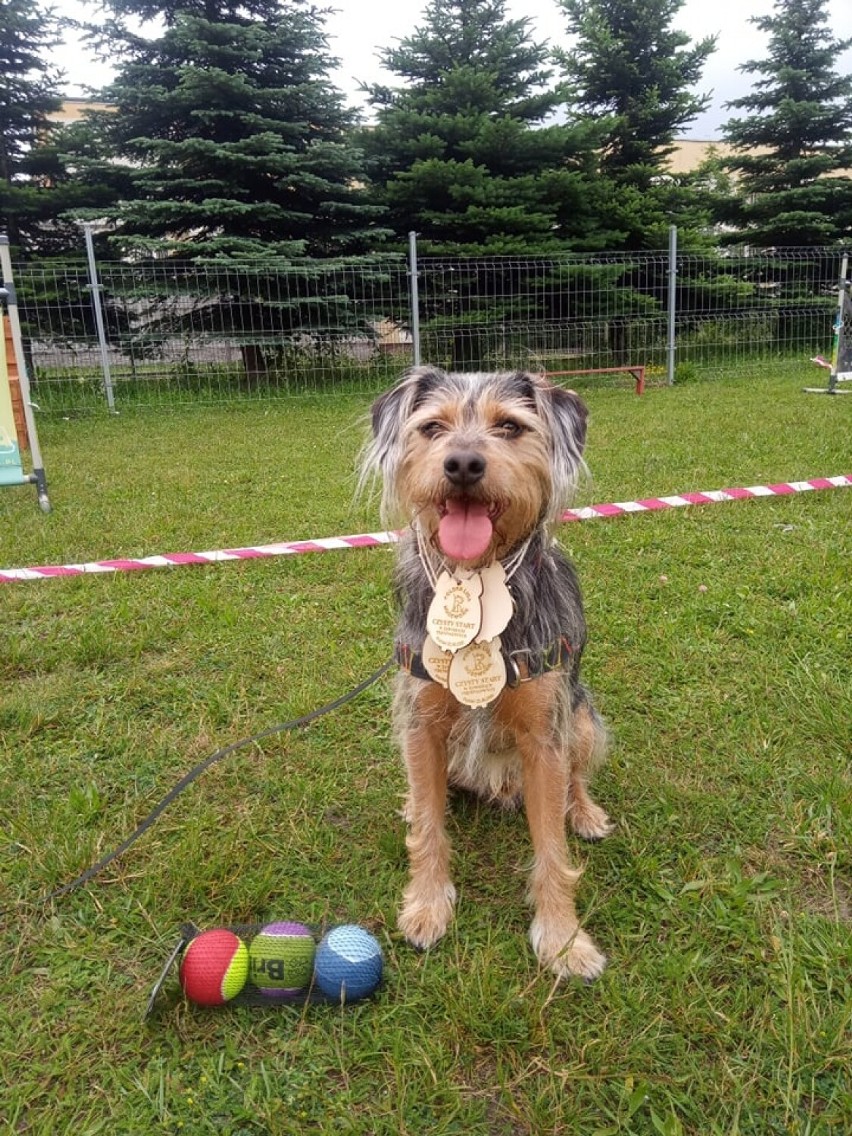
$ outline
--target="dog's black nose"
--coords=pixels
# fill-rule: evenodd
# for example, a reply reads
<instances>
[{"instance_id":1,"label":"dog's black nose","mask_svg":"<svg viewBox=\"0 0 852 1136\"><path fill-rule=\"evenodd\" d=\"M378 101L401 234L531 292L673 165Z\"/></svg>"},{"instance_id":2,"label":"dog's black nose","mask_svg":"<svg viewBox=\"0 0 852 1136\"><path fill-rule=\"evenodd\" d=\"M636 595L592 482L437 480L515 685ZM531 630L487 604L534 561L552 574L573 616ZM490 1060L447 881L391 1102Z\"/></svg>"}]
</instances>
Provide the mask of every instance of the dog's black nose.
<instances>
[{"instance_id":1,"label":"dog's black nose","mask_svg":"<svg viewBox=\"0 0 852 1136\"><path fill-rule=\"evenodd\" d=\"M481 480L484 475L486 467L485 457L474 451L457 451L447 455L444 461L444 472L448 480L455 486L461 488L466 488L474 485Z\"/></svg>"}]
</instances>

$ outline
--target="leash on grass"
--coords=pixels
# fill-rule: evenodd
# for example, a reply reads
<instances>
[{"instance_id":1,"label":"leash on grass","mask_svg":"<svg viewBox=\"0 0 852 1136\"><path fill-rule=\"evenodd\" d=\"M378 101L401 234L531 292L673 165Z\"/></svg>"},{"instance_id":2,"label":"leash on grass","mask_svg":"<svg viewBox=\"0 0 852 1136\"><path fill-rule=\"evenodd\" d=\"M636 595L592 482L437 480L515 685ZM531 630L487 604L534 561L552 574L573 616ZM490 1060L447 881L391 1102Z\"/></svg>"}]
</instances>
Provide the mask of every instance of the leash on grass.
<instances>
[{"instance_id":1,"label":"leash on grass","mask_svg":"<svg viewBox=\"0 0 852 1136\"><path fill-rule=\"evenodd\" d=\"M298 718L269 728L255 735L241 739L221 748L196 765L170 790L127 839L73 880L52 891L38 901L41 906L78 889L88 882L135 843L155 822L183 791L211 766L244 746L259 742L279 733L288 732L306 727L318 719L350 703L382 678L395 664L395 659L391 658L350 691L330 702ZM4 915L12 912L11 906L0 913Z\"/></svg>"}]
</instances>

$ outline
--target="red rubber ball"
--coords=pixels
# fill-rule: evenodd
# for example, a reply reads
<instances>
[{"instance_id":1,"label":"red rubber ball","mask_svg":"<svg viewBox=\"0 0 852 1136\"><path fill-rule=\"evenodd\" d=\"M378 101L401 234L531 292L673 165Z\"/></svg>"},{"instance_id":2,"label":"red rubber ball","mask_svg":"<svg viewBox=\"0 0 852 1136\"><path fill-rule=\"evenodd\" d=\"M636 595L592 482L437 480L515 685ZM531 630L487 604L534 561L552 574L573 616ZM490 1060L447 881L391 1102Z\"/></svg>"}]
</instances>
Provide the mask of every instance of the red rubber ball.
<instances>
[{"instance_id":1,"label":"red rubber ball","mask_svg":"<svg viewBox=\"0 0 852 1136\"><path fill-rule=\"evenodd\" d=\"M240 993L247 980L249 965L249 955L247 947L236 934L226 929L216 929L200 933L186 947L179 969L180 982L187 997L195 1003L206 1006L222 1005Z\"/></svg>"}]
</instances>

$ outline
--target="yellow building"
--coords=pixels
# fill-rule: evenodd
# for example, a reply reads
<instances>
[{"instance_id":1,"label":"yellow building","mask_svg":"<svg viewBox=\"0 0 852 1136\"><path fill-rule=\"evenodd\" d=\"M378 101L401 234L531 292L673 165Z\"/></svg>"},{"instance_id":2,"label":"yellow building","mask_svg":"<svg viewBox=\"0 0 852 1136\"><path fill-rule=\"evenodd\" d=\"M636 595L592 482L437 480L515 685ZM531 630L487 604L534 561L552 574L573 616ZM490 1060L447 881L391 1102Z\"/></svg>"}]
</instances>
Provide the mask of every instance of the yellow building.
<instances>
[{"instance_id":1,"label":"yellow building","mask_svg":"<svg viewBox=\"0 0 852 1136\"><path fill-rule=\"evenodd\" d=\"M48 114L47 118L51 121L65 124L69 124L78 121L84 117L86 111L100 111L112 109L110 104L84 98L67 97L58 111Z\"/></svg>"},{"instance_id":2,"label":"yellow building","mask_svg":"<svg viewBox=\"0 0 852 1136\"><path fill-rule=\"evenodd\" d=\"M686 174L696 169L712 154L718 157L729 157L733 152L733 147L727 142L720 140L700 140L688 138L681 138L674 141L675 148L668 161L669 168L673 174ZM110 104L82 98L69 98L65 99L62 109L47 116L50 120L62 123L71 123L82 119L87 110L102 111L111 109ZM852 170L845 172L844 176L852 177Z\"/></svg>"}]
</instances>

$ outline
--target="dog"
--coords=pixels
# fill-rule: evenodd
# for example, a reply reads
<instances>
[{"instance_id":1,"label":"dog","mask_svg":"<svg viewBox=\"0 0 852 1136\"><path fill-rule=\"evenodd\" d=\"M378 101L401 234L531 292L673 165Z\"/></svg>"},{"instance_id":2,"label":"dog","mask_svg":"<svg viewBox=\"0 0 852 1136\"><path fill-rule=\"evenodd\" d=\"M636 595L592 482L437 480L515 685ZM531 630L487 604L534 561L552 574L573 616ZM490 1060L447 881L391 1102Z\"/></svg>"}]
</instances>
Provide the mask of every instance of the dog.
<instances>
[{"instance_id":1,"label":"dog","mask_svg":"<svg viewBox=\"0 0 852 1136\"><path fill-rule=\"evenodd\" d=\"M579 836L596 842L614 828L605 812L588 794L588 780L607 752L608 732L579 676L587 631L576 573L550 534L582 471L588 411L577 395L529 372L455 373L418 365L373 403L372 436L362 458L361 482L382 478L382 518L409 525L399 544L394 587L400 610L394 650L399 667L393 707L394 730L405 759L409 791L405 807L410 874L398 926L412 946L427 950L446 933L457 897L450 873L450 845L445 824L448 788L459 788L510 809L524 804L534 851L528 894L534 913L529 936L539 962L561 978L574 974L590 982L604 970L606 959L579 924L574 899L580 872L570 864L565 837L565 816Z\"/></svg>"}]
</instances>

